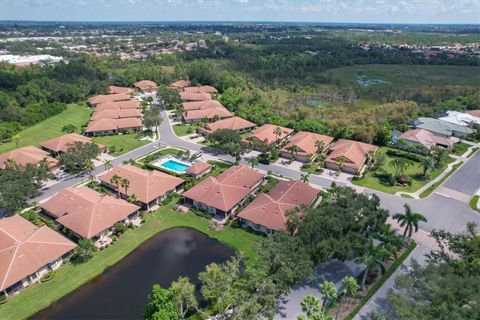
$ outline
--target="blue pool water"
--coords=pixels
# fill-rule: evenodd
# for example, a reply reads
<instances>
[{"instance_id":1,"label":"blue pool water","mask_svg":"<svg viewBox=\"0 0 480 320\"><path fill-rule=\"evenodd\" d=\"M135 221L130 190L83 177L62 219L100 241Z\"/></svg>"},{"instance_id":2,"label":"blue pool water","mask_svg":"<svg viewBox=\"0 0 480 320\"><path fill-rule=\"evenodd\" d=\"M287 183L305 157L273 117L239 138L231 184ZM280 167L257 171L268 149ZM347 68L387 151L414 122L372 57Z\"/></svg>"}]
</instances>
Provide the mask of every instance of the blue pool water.
<instances>
[{"instance_id":1,"label":"blue pool water","mask_svg":"<svg viewBox=\"0 0 480 320\"><path fill-rule=\"evenodd\" d=\"M189 165L173 160L169 160L161 164L161 167L166 168L166 169L182 173L184 173L189 166Z\"/></svg>"}]
</instances>

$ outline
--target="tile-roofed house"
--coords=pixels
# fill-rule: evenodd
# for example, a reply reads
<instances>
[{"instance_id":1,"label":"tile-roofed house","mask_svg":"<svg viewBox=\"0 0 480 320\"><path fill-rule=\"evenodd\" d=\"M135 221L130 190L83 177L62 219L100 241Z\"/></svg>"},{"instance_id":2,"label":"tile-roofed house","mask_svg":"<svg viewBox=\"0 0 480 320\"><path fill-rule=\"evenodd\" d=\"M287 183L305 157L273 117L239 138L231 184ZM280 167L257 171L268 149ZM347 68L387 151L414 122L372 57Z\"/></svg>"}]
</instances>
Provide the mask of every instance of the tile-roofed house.
<instances>
[{"instance_id":1,"label":"tile-roofed house","mask_svg":"<svg viewBox=\"0 0 480 320\"><path fill-rule=\"evenodd\" d=\"M182 89L186 87L190 86L190 81L186 80L181 80L174 82L169 85L169 87L173 88Z\"/></svg>"},{"instance_id":2,"label":"tile-roofed house","mask_svg":"<svg viewBox=\"0 0 480 320\"><path fill-rule=\"evenodd\" d=\"M95 111L97 112L106 110L127 109L139 109L141 108L140 103L141 102L133 100L130 100L126 101L110 101L96 105Z\"/></svg>"},{"instance_id":3,"label":"tile-roofed house","mask_svg":"<svg viewBox=\"0 0 480 320\"><path fill-rule=\"evenodd\" d=\"M416 146L421 145L421 151L428 154L428 150L437 145L448 148L452 147L453 143L449 138L443 136L439 136L432 133L426 130L422 129L412 129L401 134L399 138L398 143L404 143L408 145Z\"/></svg>"},{"instance_id":4,"label":"tile-roofed house","mask_svg":"<svg viewBox=\"0 0 480 320\"><path fill-rule=\"evenodd\" d=\"M326 167L330 169L337 170L341 167L342 171L355 174L361 172L362 169L367 160L368 152L375 152L379 149L377 146L352 140L340 139L331 147L331 151L326 160Z\"/></svg>"},{"instance_id":5,"label":"tile-roofed house","mask_svg":"<svg viewBox=\"0 0 480 320\"><path fill-rule=\"evenodd\" d=\"M187 87L183 88L184 92L193 93L202 93L214 94L218 93L218 91L215 87L206 85L205 86Z\"/></svg>"},{"instance_id":6,"label":"tile-roofed house","mask_svg":"<svg viewBox=\"0 0 480 320\"><path fill-rule=\"evenodd\" d=\"M262 193L237 215L240 219L243 225L247 226L259 232L268 233L273 233L279 231L287 231L287 225L288 221L287 212L296 210L300 210L300 206L310 206L316 199L320 191L298 180L291 181L280 181L267 193ZM298 212L299 216L304 214L302 212Z\"/></svg>"},{"instance_id":7,"label":"tile-roofed house","mask_svg":"<svg viewBox=\"0 0 480 320\"><path fill-rule=\"evenodd\" d=\"M217 217L225 218L236 210L245 200L249 195L253 193L258 186L263 180L264 175L253 170L245 166L232 166L217 177L209 177L204 180L187 191L183 193L184 200L195 207L203 209Z\"/></svg>"},{"instance_id":8,"label":"tile-roofed house","mask_svg":"<svg viewBox=\"0 0 480 320\"><path fill-rule=\"evenodd\" d=\"M260 127L252 131L247 140L251 140L255 142L263 142L269 145L283 140L288 137L293 133L293 129L283 127L271 124L265 124ZM280 129L278 135L276 132L278 127Z\"/></svg>"},{"instance_id":9,"label":"tile-roofed house","mask_svg":"<svg viewBox=\"0 0 480 320\"><path fill-rule=\"evenodd\" d=\"M73 232L78 238L96 239L104 235L108 235L115 224L119 222L127 222L138 215L139 207L124 200L115 198L108 195L103 195L86 187L81 187L77 188L67 188L61 191L39 206L50 216L56 218L56 222Z\"/></svg>"},{"instance_id":10,"label":"tile-roofed house","mask_svg":"<svg viewBox=\"0 0 480 320\"><path fill-rule=\"evenodd\" d=\"M205 162L199 161L187 168L185 172L189 175L195 178L197 178L207 173L211 170L212 166L211 164Z\"/></svg>"},{"instance_id":11,"label":"tile-roofed house","mask_svg":"<svg viewBox=\"0 0 480 320\"><path fill-rule=\"evenodd\" d=\"M304 131L300 131L288 139L288 143L280 150L282 156L287 158L291 158L292 154L291 148L295 145L298 149L298 152L295 153L295 158L300 161L306 162L314 156L320 152L325 152L329 147L333 140L333 138L328 136L323 135ZM319 150L318 142L322 143L321 150Z\"/></svg>"},{"instance_id":12,"label":"tile-roofed house","mask_svg":"<svg viewBox=\"0 0 480 320\"><path fill-rule=\"evenodd\" d=\"M448 137L453 136L462 138L467 136L473 133L473 129L455 124L445 121L437 119L431 118L421 117L413 123L417 129L418 128L424 129L438 135Z\"/></svg>"},{"instance_id":13,"label":"tile-roofed house","mask_svg":"<svg viewBox=\"0 0 480 320\"><path fill-rule=\"evenodd\" d=\"M180 92L180 99L183 101L200 101L211 100L212 98L210 94L206 93L194 93L184 92Z\"/></svg>"},{"instance_id":14,"label":"tile-roofed house","mask_svg":"<svg viewBox=\"0 0 480 320\"><path fill-rule=\"evenodd\" d=\"M75 142L88 143L93 143L93 140L85 136L74 133L69 133L71 134L66 134L47 141L41 143L41 147L45 150L51 154L56 155L61 154L59 153L66 152ZM98 145L101 150L105 148L103 145Z\"/></svg>"},{"instance_id":15,"label":"tile-roofed house","mask_svg":"<svg viewBox=\"0 0 480 320\"><path fill-rule=\"evenodd\" d=\"M116 94L123 93L127 93L129 94L133 92L132 88L127 87L115 86L112 85L108 87L109 91L109 94Z\"/></svg>"},{"instance_id":16,"label":"tile-roofed house","mask_svg":"<svg viewBox=\"0 0 480 320\"><path fill-rule=\"evenodd\" d=\"M202 101L182 102L182 107L184 111L201 110L215 108L224 108L224 107L219 101L215 100L206 100Z\"/></svg>"},{"instance_id":17,"label":"tile-roofed house","mask_svg":"<svg viewBox=\"0 0 480 320\"><path fill-rule=\"evenodd\" d=\"M441 120L449 122L458 125L462 126L475 127L480 127L480 117L476 117L470 114L456 111L447 111L447 116L443 117L440 117L439 120Z\"/></svg>"},{"instance_id":18,"label":"tile-roofed house","mask_svg":"<svg viewBox=\"0 0 480 320\"><path fill-rule=\"evenodd\" d=\"M117 190L117 186L111 183L112 176L116 175L122 178L128 179L130 183L126 194L124 188L120 187L120 192L123 198L127 198L132 195L135 195L144 208L149 209L154 206L160 204L164 199L167 193L171 191L177 191L182 185L184 180L156 170L151 171L145 170L128 164L126 165L121 165L113 168L99 178L102 184L113 190Z\"/></svg>"},{"instance_id":19,"label":"tile-roofed house","mask_svg":"<svg viewBox=\"0 0 480 320\"><path fill-rule=\"evenodd\" d=\"M156 83L150 80L142 80L134 83L134 87L144 92L152 92L157 90L158 86Z\"/></svg>"},{"instance_id":20,"label":"tile-roofed house","mask_svg":"<svg viewBox=\"0 0 480 320\"><path fill-rule=\"evenodd\" d=\"M132 118L141 118L141 111L138 109L115 109L111 110L106 110L96 111L92 114L91 119L92 120L105 119L111 119Z\"/></svg>"},{"instance_id":21,"label":"tile-roofed house","mask_svg":"<svg viewBox=\"0 0 480 320\"><path fill-rule=\"evenodd\" d=\"M121 132L130 131L142 130L143 124L140 118L122 118L120 119L103 119L93 120L89 122L85 131L86 134L95 136L102 135L106 135L113 134Z\"/></svg>"},{"instance_id":22,"label":"tile-roofed house","mask_svg":"<svg viewBox=\"0 0 480 320\"><path fill-rule=\"evenodd\" d=\"M73 242L46 226L40 227L35 226L30 222L18 215L13 215L11 217L0 219L0 291L7 295L12 294L32 283L37 282L39 279L50 271L57 269L69 255L76 246Z\"/></svg>"},{"instance_id":23,"label":"tile-roofed house","mask_svg":"<svg viewBox=\"0 0 480 320\"><path fill-rule=\"evenodd\" d=\"M198 129L199 133L207 134L212 133L220 129L228 129L233 130L239 132L245 132L250 130L254 128L255 124L249 121L239 117L234 117L223 119L207 124L203 127Z\"/></svg>"},{"instance_id":24,"label":"tile-roofed house","mask_svg":"<svg viewBox=\"0 0 480 320\"><path fill-rule=\"evenodd\" d=\"M234 116L226 108L222 107L215 108L210 108L198 110L194 110L186 111L182 113L183 122L188 123L196 121L205 120L211 121L217 119L221 119L228 118Z\"/></svg>"},{"instance_id":25,"label":"tile-roofed house","mask_svg":"<svg viewBox=\"0 0 480 320\"><path fill-rule=\"evenodd\" d=\"M93 96L88 98L88 103L93 107L94 107L99 104L104 103L111 101L127 101L131 99L131 98L130 94L126 93L119 93L117 94L99 95Z\"/></svg>"},{"instance_id":26,"label":"tile-roofed house","mask_svg":"<svg viewBox=\"0 0 480 320\"><path fill-rule=\"evenodd\" d=\"M26 146L28 147L23 147L7 152L0 154L0 169L5 169L8 164L9 160L13 161L17 164L21 166L25 166L28 164L37 165L43 160L45 160L48 167L51 168L57 167L59 164L58 160L50 156L48 152L32 146Z\"/></svg>"}]
</instances>

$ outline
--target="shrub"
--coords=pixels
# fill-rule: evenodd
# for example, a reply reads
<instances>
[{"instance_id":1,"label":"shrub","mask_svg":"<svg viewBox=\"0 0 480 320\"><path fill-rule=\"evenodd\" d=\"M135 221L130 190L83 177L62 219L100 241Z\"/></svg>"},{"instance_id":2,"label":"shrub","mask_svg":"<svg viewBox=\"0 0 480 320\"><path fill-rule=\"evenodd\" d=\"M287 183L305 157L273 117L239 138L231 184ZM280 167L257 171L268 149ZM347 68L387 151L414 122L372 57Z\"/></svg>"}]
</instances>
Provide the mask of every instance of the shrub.
<instances>
[{"instance_id":1,"label":"shrub","mask_svg":"<svg viewBox=\"0 0 480 320\"><path fill-rule=\"evenodd\" d=\"M411 160L415 162L421 162L423 158L422 156L415 154L399 150L395 149L388 149L386 152L387 155L395 157L400 157L405 158Z\"/></svg>"},{"instance_id":2,"label":"shrub","mask_svg":"<svg viewBox=\"0 0 480 320\"><path fill-rule=\"evenodd\" d=\"M1 294L0 297L0 305L5 304L7 301L8 303L8 298L3 294Z\"/></svg>"},{"instance_id":3,"label":"shrub","mask_svg":"<svg viewBox=\"0 0 480 320\"><path fill-rule=\"evenodd\" d=\"M49 272L39 280L41 281L39 282L43 283L51 281L56 275L56 272L55 271L51 271Z\"/></svg>"},{"instance_id":4,"label":"shrub","mask_svg":"<svg viewBox=\"0 0 480 320\"><path fill-rule=\"evenodd\" d=\"M127 230L127 226L124 223L118 222L114 225L114 229L113 233L117 236L118 236L122 234Z\"/></svg>"}]
</instances>

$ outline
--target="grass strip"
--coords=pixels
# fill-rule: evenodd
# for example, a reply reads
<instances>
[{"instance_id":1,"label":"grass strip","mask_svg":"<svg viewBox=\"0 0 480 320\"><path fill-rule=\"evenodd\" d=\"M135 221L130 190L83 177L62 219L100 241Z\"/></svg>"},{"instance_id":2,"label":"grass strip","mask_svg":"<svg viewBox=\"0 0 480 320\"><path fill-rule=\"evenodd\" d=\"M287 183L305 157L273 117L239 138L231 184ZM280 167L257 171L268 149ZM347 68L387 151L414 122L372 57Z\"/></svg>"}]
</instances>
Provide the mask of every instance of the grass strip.
<instances>
[{"instance_id":1,"label":"grass strip","mask_svg":"<svg viewBox=\"0 0 480 320\"><path fill-rule=\"evenodd\" d=\"M464 162L460 162L455 165L452 168L445 176L435 183L433 184L422 192L419 194L420 198L424 198L427 197L440 185L458 169L463 163Z\"/></svg>"},{"instance_id":2,"label":"grass strip","mask_svg":"<svg viewBox=\"0 0 480 320\"><path fill-rule=\"evenodd\" d=\"M478 209L478 204L480 197L480 195L477 195L473 196L469 204L472 209L472 210L477 211Z\"/></svg>"}]
</instances>

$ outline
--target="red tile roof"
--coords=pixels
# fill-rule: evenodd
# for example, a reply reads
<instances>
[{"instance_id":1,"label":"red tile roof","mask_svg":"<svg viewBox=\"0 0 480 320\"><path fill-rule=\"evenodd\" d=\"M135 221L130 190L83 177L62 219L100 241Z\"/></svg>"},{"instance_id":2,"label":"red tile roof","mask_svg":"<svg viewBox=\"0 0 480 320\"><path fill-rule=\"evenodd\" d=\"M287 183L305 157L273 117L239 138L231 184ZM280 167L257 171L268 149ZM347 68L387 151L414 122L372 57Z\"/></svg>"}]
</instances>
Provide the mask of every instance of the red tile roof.
<instances>
[{"instance_id":1,"label":"red tile roof","mask_svg":"<svg viewBox=\"0 0 480 320\"><path fill-rule=\"evenodd\" d=\"M279 181L277 184L270 192L261 194L243 210L238 215L238 217L248 220L255 224L263 226L271 230L279 231L283 231L287 230L287 225L288 219L285 213L297 209L303 205L309 206L315 199L320 191L309 186L309 185L297 180L292 181Z\"/></svg>"},{"instance_id":2,"label":"red tile roof","mask_svg":"<svg viewBox=\"0 0 480 320\"><path fill-rule=\"evenodd\" d=\"M266 142L267 144L271 144L277 142L277 140L282 140L293 132L293 129L286 128L279 126L271 124L264 124L264 125L256 129L251 132L250 137L257 139L259 141ZM281 129L281 134L278 136L274 133L277 127Z\"/></svg>"},{"instance_id":3,"label":"red tile roof","mask_svg":"<svg viewBox=\"0 0 480 320\"><path fill-rule=\"evenodd\" d=\"M127 101L117 101L119 102L114 101L110 101L96 105L95 111L100 111L116 109L140 109L140 102L138 101L133 100L129 100Z\"/></svg>"},{"instance_id":4,"label":"red tile roof","mask_svg":"<svg viewBox=\"0 0 480 320\"><path fill-rule=\"evenodd\" d=\"M140 118L142 114L141 113L140 109L114 109L112 110L107 110L95 111L92 115L91 120L108 119L134 118Z\"/></svg>"},{"instance_id":5,"label":"red tile roof","mask_svg":"<svg viewBox=\"0 0 480 320\"><path fill-rule=\"evenodd\" d=\"M30 275L46 265L55 261L72 250L77 246L74 243L46 226L38 227L18 215L0 219L0 291L4 290Z\"/></svg>"},{"instance_id":6,"label":"red tile roof","mask_svg":"<svg viewBox=\"0 0 480 320\"><path fill-rule=\"evenodd\" d=\"M92 139L75 133L67 134L61 136L41 143L41 146L44 148L54 152L66 152L70 147L72 145L76 142L89 143L93 143Z\"/></svg>"},{"instance_id":7,"label":"red tile roof","mask_svg":"<svg viewBox=\"0 0 480 320\"><path fill-rule=\"evenodd\" d=\"M142 128L143 126L142 122L140 118L122 118L120 119L102 119L94 120L90 121L85 131L87 133L91 132L106 131L122 129Z\"/></svg>"},{"instance_id":8,"label":"red tile roof","mask_svg":"<svg viewBox=\"0 0 480 320\"><path fill-rule=\"evenodd\" d=\"M289 153L291 152L290 149L293 145L297 146L299 150L297 154L299 155L308 157L318 152L318 148L315 145L317 141L323 141L323 149L330 145L334 138L327 136L323 135L304 131L300 131L288 139L288 143L281 150L282 152Z\"/></svg>"},{"instance_id":9,"label":"red tile roof","mask_svg":"<svg viewBox=\"0 0 480 320\"><path fill-rule=\"evenodd\" d=\"M221 118L219 119L231 117L232 115L226 108L222 107L217 107L219 108L212 108L200 110L196 110L186 111L182 114L183 118L187 121L197 120L208 119L213 119L216 117Z\"/></svg>"},{"instance_id":10,"label":"red tile roof","mask_svg":"<svg viewBox=\"0 0 480 320\"><path fill-rule=\"evenodd\" d=\"M126 93L130 94L133 90L132 89L128 87L114 86L109 86L109 93L111 94Z\"/></svg>"},{"instance_id":11,"label":"red tile roof","mask_svg":"<svg viewBox=\"0 0 480 320\"><path fill-rule=\"evenodd\" d=\"M205 101L200 101L186 102L182 103L182 106L185 111L200 110L210 109L215 108L224 108L224 107L219 101L215 100L203 100Z\"/></svg>"},{"instance_id":12,"label":"red tile roof","mask_svg":"<svg viewBox=\"0 0 480 320\"><path fill-rule=\"evenodd\" d=\"M446 137L438 136L426 130L422 129L415 129L404 132L401 136L398 138L418 143L422 145L429 150L434 146L438 144L447 146L452 147L453 143L450 139Z\"/></svg>"},{"instance_id":13,"label":"red tile roof","mask_svg":"<svg viewBox=\"0 0 480 320\"><path fill-rule=\"evenodd\" d=\"M227 212L233 208L249 195L252 191L251 188L256 184L261 181L264 175L244 166L233 166L228 169L217 177L209 177L184 193L183 196L211 207Z\"/></svg>"},{"instance_id":14,"label":"red tile roof","mask_svg":"<svg viewBox=\"0 0 480 320\"><path fill-rule=\"evenodd\" d=\"M140 90L145 91L147 91L156 90L158 87L156 83L150 80L142 80L134 83L134 86Z\"/></svg>"},{"instance_id":15,"label":"red tile roof","mask_svg":"<svg viewBox=\"0 0 480 320\"><path fill-rule=\"evenodd\" d=\"M58 165L58 161L50 156L48 152L32 146L26 146L28 147L23 147L1 154L0 155L0 169L5 169L7 160L11 159L21 166L25 166L28 164L37 165L40 161L45 160L47 164L50 168L54 167Z\"/></svg>"},{"instance_id":16,"label":"red tile roof","mask_svg":"<svg viewBox=\"0 0 480 320\"><path fill-rule=\"evenodd\" d=\"M186 101L199 101L210 100L212 99L210 94L206 93L197 93L181 92L180 95L180 99Z\"/></svg>"},{"instance_id":17,"label":"red tile roof","mask_svg":"<svg viewBox=\"0 0 480 320\"><path fill-rule=\"evenodd\" d=\"M174 81L171 85L170 83L170 87L184 89L182 88L186 87L190 86L190 81L186 80L180 80L175 82Z\"/></svg>"},{"instance_id":18,"label":"red tile roof","mask_svg":"<svg viewBox=\"0 0 480 320\"><path fill-rule=\"evenodd\" d=\"M182 90L184 90L184 92L193 93L207 93L211 94L218 93L218 90L215 88L211 86L199 86L195 87L186 87Z\"/></svg>"},{"instance_id":19,"label":"red tile roof","mask_svg":"<svg viewBox=\"0 0 480 320\"><path fill-rule=\"evenodd\" d=\"M124 93L117 93L119 94L99 95L93 96L88 98L88 102L93 105L104 103L110 101L123 101L130 100L131 98L130 94Z\"/></svg>"},{"instance_id":20,"label":"red tile roof","mask_svg":"<svg viewBox=\"0 0 480 320\"><path fill-rule=\"evenodd\" d=\"M343 139L339 139L331 148L332 152L327 156L326 162L334 164L338 164L338 159L342 157L345 159L343 166L355 169L356 170L360 170L365 163L367 159L367 153L370 151L374 151L379 150L377 146L369 144L351 140Z\"/></svg>"},{"instance_id":21,"label":"red tile roof","mask_svg":"<svg viewBox=\"0 0 480 320\"><path fill-rule=\"evenodd\" d=\"M144 170L131 165L122 165L116 167L99 177L100 181L109 185L113 185L110 181L113 176L117 175L130 181L130 185L127 189L127 196L133 195L133 194L137 196L138 200L146 204L164 195L169 191L173 191L184 182L184 180L156 170L150 171ZM124 189L120 188L120 193L125 194Z\"/></svg>"},{"instance_id":22,"label":"red tile roof","mask_svg":"<svg viewBox=\"0 0 480 320\"><path fill-rule=\"evenodd\" d=\"M111 196L105 196L95 191L85 187L78 188L67 188L61 191L40 206L52 216L57 217L56 221L81 236L88 239L92 238L102 231L111 227L116 223L123 220L141 208L124 200L115 198Z\"/></svg>"},{"instance_id":23,"label":"red tile roof","mask_svg":"<svg viewBox=\"0 0 480 320\"><path fill-rule=\"evenodd\" d=\"M189 167L186 169L186 173L192 175L198 175L211 168L212 166L211 164L204 162L198 161L193 165Z\"/></svg>"},{"instance_id":24,"label":"red tile roof","mask_svg":"<svg viewBox=\"0 0 480 320\"><path fill-rule=\"evenodd\" d=\"M478 110L470 110L464 112L466 113L476 117L480 117L480 109Z\"/></svg>"},{"instance_id":25,"label":"red tile roof","mask_svg":"<svg viewBox=\"0 0 480 320\"><path fill-rule=\"evenodd\" d=\"M248 129L255 127L255 124L249 121L239 117L232 117L230 118L222 119L215 122L207 124L199 130L207 133L211 133L217 130L222 129L229 129L237 131Z\"/></svg>"}]
</instances>

